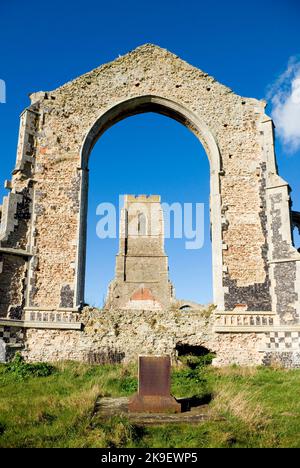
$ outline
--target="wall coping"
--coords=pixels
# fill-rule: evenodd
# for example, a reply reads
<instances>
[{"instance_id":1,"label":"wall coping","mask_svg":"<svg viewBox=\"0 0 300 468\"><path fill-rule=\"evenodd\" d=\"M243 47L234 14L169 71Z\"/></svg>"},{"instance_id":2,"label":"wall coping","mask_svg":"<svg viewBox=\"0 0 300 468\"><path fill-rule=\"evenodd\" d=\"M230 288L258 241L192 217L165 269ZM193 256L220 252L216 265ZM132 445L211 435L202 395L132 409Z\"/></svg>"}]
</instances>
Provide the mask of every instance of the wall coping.
<instances>
[{"instance_id":1,"label":"wall coping","mask_svg":"<svg viewBox=\"0 0 300 468\"><path fill-rule=\"evenodd\" d=\"M6 326L23 328L50 329L54 329L77 330L82 330L82 322L75 322L71 323L67 322L52 322L32 321L18 320L4 319L0 319L0 326Z\"/></svg>"}]
</instances>

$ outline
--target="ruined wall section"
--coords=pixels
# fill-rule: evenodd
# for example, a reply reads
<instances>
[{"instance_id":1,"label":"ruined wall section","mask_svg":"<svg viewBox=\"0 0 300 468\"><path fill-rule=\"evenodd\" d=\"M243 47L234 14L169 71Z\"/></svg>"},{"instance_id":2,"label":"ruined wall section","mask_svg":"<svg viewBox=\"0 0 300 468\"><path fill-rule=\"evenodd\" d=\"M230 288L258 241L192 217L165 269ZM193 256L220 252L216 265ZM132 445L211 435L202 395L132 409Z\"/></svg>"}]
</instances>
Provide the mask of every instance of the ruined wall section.
<instances>
[{"instance_id":1,"label":"ruined wall section","mask_svg":"<svg viewBox=\"0 0 300 468\"><path fill-rule=\"evenodd\" d=\"M225 302L225 310L232 310L239 304L247 305L248 310L259 311L272 311L272 302L270 289L271 285L269 276L266 209L266 163L255 157L255 153L253 150L248 161L243 167L229 166L226 180L224 177L223 203L224 215L227 222L224 227L224 283L226 287ZM247 263L243 264L243 260L239 265L241 259L248 259ZM248 278L252 277L251 283Z\"/></svg>"},{"instance_id":2,"label":"ruined wall section","mask_svg":"<svg viewBox=\"0 0 300 468\"><path fill-rule=\"evenodd\" d=\"M300 315L300 299L299 295L300 289L300 255L291 245L291 232L286 232L286 227L290 225L283 219L282 214L283 214L282 205L289 203L288 189L284 185L279 189L270 191L270 203L271 207L270 216L272 219L271 227L272 231L272 243L273 245L271 266L274 277L274 291L276 299L276 310L283 324L295 324L299 323Z\"/></svg>"},{"instance_id":3,"label":"ruined wall section","mask_svg":"<svg viewBox=\"0 0 300 468\"><path fill-rule=\"evenodd\" d=\"M101 311L90 308L85 308L82 314L82 320L84 324L84 331L64 330L40 330L30 329L26 330L26 337L23 355L28 361L50 361L71 360L95 363L134 363L140 354L170 354L174 363L177 359L177 347L186 345L204 347L211 351L216 353L216 365L221 366L234 363L244 365L261 365L265 354L260 352L264 346L265 334L247 334L239 333L219 336L213 333L214 317L201 310L187 311L169 310L155 311L111 310Z\"/></svg>"},{"instance_id":4,"label":"ruined wall section","mask_svg":"<svg viewBox=\"0 0 300 468\"><path fill-rule=\"evenodd\" d=\"M31 310L40 307L73 308L74 304L75 274L75 259L78 239L80 174L80 170L78 162L78 153L72 153L69 143L73 130L68 123L68 112L65 105L59 104L59 110L55 106L55 97L48 93L34 93L31 97L32 102L38 102L42 120L42 124L36 140L36 159L34 180L35 184L35 196L32 221L33 225L33 231L32 235L34 255L30 263L29 274L29 285L27 295L27 309ZM62 117L66 124L64 135L57 131L58 123Z\"/></svg>"},{"instance_id":5,"label":"ruined wall section","mask_svg":"<svg viewBox=\"0 0 300 468\"><path fill-rule=\"evenodd\" d=\"M74 303L75 266L79 213L78 200L80 185L75 155L66 154L62 155L55 148L40 146L37 159L38 163L35 176L36 182L36 190L34 212L34 224L35 256L31 272L29 307L47 306L54 307L72 308Z\"/></svg>"},{"instance_id":6,"label":"ruined wall section","mask_svg":"<svg viewBox=\"0 0 300 468\"><path fill-rule=\"evenodd\" d=\"M0 246L10 248L26 249L30 241L29 237L31 213L31 207L33 196L33 186L34 182L33 178L35 161L35 144L36 140L39 115L36 106L33 106L22 113L21 117L16 165L12 175L12 181L7 181L6 186L11 192L3 199L0 235Z\"/></svg>"},{"instance_id":7,"label":"ruined wall section","mask_svg":"<svg viewBox=\"0 0 300 468\"><path fill-rule=\"evenodd\" d=\"M268 259L269 261L269 273L271 280L272 310L278 314L281 325L295 325L299 324L300 316L300 254L293 245L292 236L292 220L290 190L289 184L277 174L277 168L275 164L274 141L273 135L274 131L273 123L270 119L266 119L262 124L263 136L263 144L264 150L268 164L268 169L266 191L266 204L267 228L269 251ZM273 167L269 161L274 161Z\"/></svg>"},{"instance_id":8,"label":"ruined wall section","mask_svg":"<svg viewBox=\"0 0 300 468\"><path fill-rule=\"evenodd\" d=\"M215 333L216 316L210 309L179 310L174 308L167 310L101 310L86 307L83 311L81 317L83 328L79 330L47 328L23 328L5 323L0 324L0 362L2 348L2 359L10 360L18 349L27 361L58 361L71 360L96 364L135 363L140 354L170 354L174 364L177 362L178 350L191 347L197 349L205 348L216 355L212 364L220 367L234 364L243 366L278 365L288 368L300 367L300 329L280 330L269 327L253 328L245 332L242 327L231 332Z\"/></svg>"},{"instance_id":9,"label":"ruined wall section","mask_svg":"<svg viewBox=\"0 0 300 468\"><path fill-rule=\"evenodd\" d=\"M6 182L6 186L11 192L4 198L1 210L0 241L1 268L0 273L0 317L21 318L25 306L28 263L31 255L32 225L32 209L34 194L34 175L36 142L39 124L39 117L38 106L34 105L24 111L21 116L16 163L12 176L12 180Z\"/></svg>"},{"instance_id":10,"label":"ruined wall section","mask_svg":"<svg viewBox=\"0 0 300 468\"><path fill-rule=\"evenodd\" d=\"M22 312L22 307L24 304L24 293L27 268L27 263L24 258L17 255L1 253L0 251L0 319L8 316L11 318L21 318Z\"/></svg>"}]
</instances>

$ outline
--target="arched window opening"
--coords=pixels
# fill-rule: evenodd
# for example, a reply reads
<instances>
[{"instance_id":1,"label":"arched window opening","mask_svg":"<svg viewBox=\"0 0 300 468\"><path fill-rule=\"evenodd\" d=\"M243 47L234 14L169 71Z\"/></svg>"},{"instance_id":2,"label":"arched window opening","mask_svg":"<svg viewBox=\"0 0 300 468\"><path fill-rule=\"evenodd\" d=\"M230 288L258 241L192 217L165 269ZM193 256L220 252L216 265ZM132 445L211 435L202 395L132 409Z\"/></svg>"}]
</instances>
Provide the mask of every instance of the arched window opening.
<instances>
[{"instance_id":1,"label":"arched window opening","mask_svg":"<svg viewBox=\"0 0 300 468\"><path fill-rule=\"evenodd\" d=\"M300 212L294 211L292 212L292 216L293 236L293 243L296 249L300 252Z\"/></svg>"},{"instance_id":2,"label":"arched window opening","mask_svg":"<svg viewBox=\"0 0 300 468\"><path fill-rule=\"evenodd\" d=\"M138 235L143 236L145 236L147 233L147 222L146 215L143 213L138 213Z\"/></svg>"}]
</instances>

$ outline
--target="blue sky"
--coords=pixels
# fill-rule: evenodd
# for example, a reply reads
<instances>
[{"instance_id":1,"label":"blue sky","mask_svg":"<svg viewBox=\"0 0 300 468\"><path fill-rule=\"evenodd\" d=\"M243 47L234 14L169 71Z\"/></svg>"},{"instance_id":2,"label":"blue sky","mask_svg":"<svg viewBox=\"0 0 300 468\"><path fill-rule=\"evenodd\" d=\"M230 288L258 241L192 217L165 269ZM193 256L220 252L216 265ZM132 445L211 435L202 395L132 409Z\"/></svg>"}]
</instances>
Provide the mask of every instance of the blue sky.
<instances>
[{"instance_id":1,"label":"blue sky","mask_svg":"<svg viewBox=\"0 0 300 468\"><path fill-rule=\"evenodd\" d=\"M0 0L0 33L1 47L0 76L7 84L7 104L0 104L1 161L0 168L0 197L5 194L2 183L9 178L14 165L20 112L29 104L28 94L35 91L52 89L144 43L152 42L166 48L208 73L241 95L265 99L271 85L286 71L291 56L297 62L300 52L300 8L298 0L254 0L250 2L230 1L191 1L186 3L177 0L127 1L104 2L92 0L38 2L34 0ZM96 216L95 207L102 201L115 201L119 193L160 193L165 201L188 201L208 203L209 186L209 170L206 156L200 144L190 132L172 120L161 116L149 114L129 118L113 127L100 139L91 156L91 189L90 198L87 285L87 299L96 304L101 303L108 283L113 276L117 241L100 240L95 237ZM170 259L170 274L179 296L205 302L211 301L211 272L209 235L203 249L196 252L185 250L182 241L170 240L166 246ZM279 132L276 144L280 174L292 185L294 208L300 210L300 149L289 138L289 123L282 112L277 112ZM149 157L158 163L146 172ZM291 78L299 75L297 66L294 75L287 76L287 87ZM206 232L208 235L209 223L206 211ZM270 97L274 109L278 102ZM279 97L284 100L286 96L279 93ZM272 112L272 104L267 111Z\"/></svg>"}]
</instances>

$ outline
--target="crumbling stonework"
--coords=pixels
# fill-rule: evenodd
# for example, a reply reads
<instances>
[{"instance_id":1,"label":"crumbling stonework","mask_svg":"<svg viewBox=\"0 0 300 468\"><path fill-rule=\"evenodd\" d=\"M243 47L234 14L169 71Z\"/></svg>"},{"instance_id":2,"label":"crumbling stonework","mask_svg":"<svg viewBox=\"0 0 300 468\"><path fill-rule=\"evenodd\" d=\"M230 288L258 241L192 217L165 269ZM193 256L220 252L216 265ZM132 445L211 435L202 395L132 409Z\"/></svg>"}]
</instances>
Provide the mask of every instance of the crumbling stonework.
<instances>
[{"instance_id":1,"label":"crumbling stonework","mask_svg":"<svg viewBox=\"0 0 300 468\"><path fill-rule=\"evenodd\" d=\"M169 310L167 314L163 311L135 310L102 310L90 308L85 308L81 316L83 330L36 329L30 328L26 330L25 346L22 351L24 358L30 361L50 361L71 360L102 364L113 363L125 363L136 362L139 355L167 354L171 356L173 364L178 364L178 350L184 348L197 350L203 348L215 354L213 365L221 367L234 364L243 366L272 365L280 365L287 368L300 367L300 332L275 332L267 333L263 330L254 332L237 331L222 333L215 333L216 317L213 308L207 309L182 310L174 308Z\"/></svg>"},{"instance_id":2,"label":"crumbling stonework","mask_svg":"<svg viewBox=\"0 0 300 468\"><path fill-rule=\"evenodd\" d=\"M86 308L81 315L85 331L44 330L28 329L26 333L26 346L23 352L25 358L32 361L41 360L47 361L72 360L91 362L136 362L138 355L165 354L171 355L173 362L177 362L177 349L179 345L187 345L204 348L216 353L215 365L227 365L231 363L261 365L265 354L258 352L264 340L264 335L257 336L253 334L228 334L222 337L213 332L214 314L203 310L184 311L170 310L167 315L164 311L134 311L130 310L108 311Z\"/></svg>"},{"instance_id":3,"label":"crumbling stonework","mask_svg":"<svg viewBox=\"0 0 300 468\"><path fill-rule=\"evenodd\" d=\"M67 327L62 316L79 312L84 301L84 289L89 156L98 138L111 126L128 116L144 112L158 112L178 120L195 134L205 149L210 163L211 192L210 196L213 268L214 301L217 313L222 315L223 325L215 327L216 339L224 343L224 348L229 343L246 343L248 334L250 346L246 348L250 363L256 359L251 350L263 334L272 332L297 333L299 328L300 302L300 253L293 247L289 187L277 174L272 120L265 114L265 102L239 96L210 76L167 51L156 46L146 44L129 53L82 76L51 92L41 92L31 95L31 105L22 113L16 165L11 181L5 182L10 194L4 199L1 209L0 246L0 321L17 320L27 327L27 340L34 336L58 335L53 342L69 335L71 341L80 336L80 331L53 331L53 322L50 330L31 330L29 317L33 315L47 321L48 311L54 314L62 327ZM228 351L230 360L235 361L236 352L233 345ZM116 336L111 342L112 350L118 341Z\"/></svg>"},{"instance_id":4,"label":"crumbling stonework","mask_svg":"<svg viewBox=\"0 0 300 468\"><path fill-rule=\"evenodd\" d=\"M0 363L2 363L12 359L16 351L22 351L24 344L24 331L22 327L17 326L13 327L7 326L0 324Z\"/></svg>"},{"instance_id":5,"label":"crumbling stonework","mask_svg":"<svg viewBox=\"0 0 300 468\"><path fill-rule=\"evenodd\" d=\"M1 272L2 280L0 284L0 316L5 317L9 315L12 308L16 308L24 306L24 296L25 282L27 269L26 260L22 257L15 255L10 255L0 252L0 265L2 265ZM23 310L22 312L21 310L19 318L21 318Z\"/></svg>"}]
</instances>

